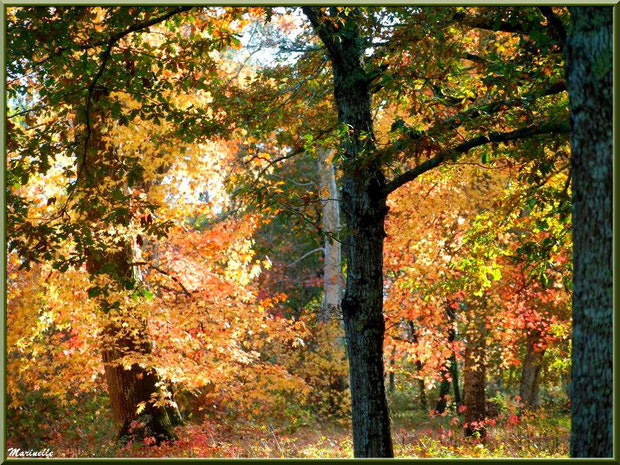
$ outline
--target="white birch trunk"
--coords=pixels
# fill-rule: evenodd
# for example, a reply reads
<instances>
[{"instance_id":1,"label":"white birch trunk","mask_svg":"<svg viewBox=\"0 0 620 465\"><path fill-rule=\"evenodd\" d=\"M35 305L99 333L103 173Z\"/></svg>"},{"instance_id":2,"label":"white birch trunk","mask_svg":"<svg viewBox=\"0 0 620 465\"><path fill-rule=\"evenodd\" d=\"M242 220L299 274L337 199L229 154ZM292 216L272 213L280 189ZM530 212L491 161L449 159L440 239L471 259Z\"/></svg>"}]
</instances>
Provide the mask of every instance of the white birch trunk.
<instances>
[{"instance_id":1,"label":"white birch trunk","mask_svg":"<svg viewBox=\"0 0 620 465\"><path fill-rule=\"evenodd\" d=\"M343 279L341 269L341 243L337 240L340 229L340 213L335 171L331 158L334 151L320 147L317 149L320 196L322 207L322 224L325 236L324 253L324 295L319 318L323 321L327 321L334 317L340 319L340 304L343 292Z\"/></svg>"}]
</instances>

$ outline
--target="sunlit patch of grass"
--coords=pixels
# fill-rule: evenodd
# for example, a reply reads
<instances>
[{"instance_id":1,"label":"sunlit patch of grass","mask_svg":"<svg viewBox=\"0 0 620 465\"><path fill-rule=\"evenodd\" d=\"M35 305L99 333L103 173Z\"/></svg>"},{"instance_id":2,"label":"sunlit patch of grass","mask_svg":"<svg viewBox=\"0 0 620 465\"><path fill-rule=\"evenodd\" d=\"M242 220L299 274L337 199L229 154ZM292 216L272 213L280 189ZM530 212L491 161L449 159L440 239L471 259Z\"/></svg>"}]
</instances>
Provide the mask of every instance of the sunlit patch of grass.
<instances>
[{"instance_id":1,"label":"sunlit patch of grass","mask_svg":"<svg viewBox=\"0 0 620 465\"><path fill-rule=\"evenodd\" d=\"M149 446L144 443L135 443L122 447L111 442L112 432L105 433L105 440L92 440L89 445L82 441L70 441L70 435L53 443L55 456L74 457L112 456L123 457L235 458L346 458L354 456L350 427L335 421L315 421L293 429L291 425L261 424L247 420L210 420L200 423L189 423L176 429L179 440L172 444ZM392 421L395 457L427 458L566 458L569 453L570 419L566 413L527 412L520 417L508 412L489 423L486 440L466 438L463 433L463 419L452 413L432 416L422 410L394 413Z\"/></svg>"},{"instance_id":2,"label":"sunlit patch of grass","mask_svg":"<svg viewBox=\"0 0 620 465\"><path fill-rule=\"evenodd\" d=\"M461 418L454 415L431 416L423 412L408 412L393 417L393 438L396 457L429 458L568 458L570 422L567 416L553 416L542 413L528 413L517 420L501 418L488 427L486 440L464 437ZM242 423L233 426L213 423L206 423L200 426L190 425L179 430L180 439L176 444L157 447L138 445L125 449L120 455L124 456L159 457L217 457L240 458L254 457L291 458L344 458L353 456L352 440L349 428L329 421L301 427L293 432L288 428Z\"/></svg>"},{"instance_id":3,"label":"sunlit patch of grass","mask_svg":"<svg viewBox=\"0 0 620 465\"><path fill-rule=\"evenodd\" d=\"M569 453L570 419L566 416L552 416L541 412L529 413L511 422L506 418L499 418L494 425L489 425L486 440L464 437L461 418L452 415L429 417L421 417L420 415L396 416L394 420L395 431L394 438L395 455L402 457L432 457L443 458L468 457L545 458L567 458Z\"/></svg>"}]
</instances>

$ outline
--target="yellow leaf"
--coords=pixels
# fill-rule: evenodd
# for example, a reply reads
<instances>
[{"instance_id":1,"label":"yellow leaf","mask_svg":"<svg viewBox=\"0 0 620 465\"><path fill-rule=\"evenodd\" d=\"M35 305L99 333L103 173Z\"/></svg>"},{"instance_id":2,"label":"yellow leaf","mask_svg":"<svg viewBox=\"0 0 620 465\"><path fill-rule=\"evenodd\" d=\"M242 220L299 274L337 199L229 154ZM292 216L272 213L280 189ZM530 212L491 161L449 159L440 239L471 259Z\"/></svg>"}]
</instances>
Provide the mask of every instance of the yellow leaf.
<instances>
[{"instance_id":1,"label":"yellow leaf","mask_svg":"<svg viewBox=\"0 0 620 465\"><path fill-rule=\"evenodd\" d=\"M137 407L136 412L138 415L141 414L142 410L143 412L146 406L146 403L144 402L140 402Z\"/></svg>"}]
</instances>

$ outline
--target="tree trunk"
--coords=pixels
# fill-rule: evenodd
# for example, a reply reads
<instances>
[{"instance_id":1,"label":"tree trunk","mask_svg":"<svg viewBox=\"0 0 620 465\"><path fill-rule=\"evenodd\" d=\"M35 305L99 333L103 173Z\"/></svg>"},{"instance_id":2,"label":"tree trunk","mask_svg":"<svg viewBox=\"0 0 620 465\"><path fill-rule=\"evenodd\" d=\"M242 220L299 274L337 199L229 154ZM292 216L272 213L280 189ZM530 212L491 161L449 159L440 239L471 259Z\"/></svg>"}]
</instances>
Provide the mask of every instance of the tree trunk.
<instances>
[{"instance_id":1,"label":"tree trunk","mask_svg":"<svg viewBox=\"0 0 620 465\"><path fill-rule=\"evenodd\" d=\"M392 347L390 362L389 383L389 391L392 396L395 394L395 375L394 371L395 361L396 347L394 344Z\"/></svg>"},{"instance_id":2,"label":"tree trunk","mask_svg":"<svg viewBox=\"0 0 620 465\"><path fill-rule=\"evenodd\" d=\"M613 231L612 223L613 167L613 52L612 7L570 7L571 23L570 35L566 44L567 78L570 103L573 190L573 330L571 404L572 412L571 457L611 457L613 452Z\"/></svg>"},{"instance_id":3,"label":"tree trunk","mask_svg":"<svg viewBox=\"0 0 620 465\"><path fill-rule=\"evenodd\" d=\"M438 397L437 402L435 408L435 413L440 414L444 413L446 409L447 405L447 398L449 394L451 385L449 378L448 380L449 372L443 367L441 376L442 376Z\"/></svg>"},{"instance_id":4,"label":"tree trunk","mask_svg":"<svg viewBox=\"0 0 620 465\"><path fill-rule=\"evenodd\" d=\"M102 336L105 348L102 352L105 373L114 419L118 426L118 438L123 442L133 438L153 437L156 444L177 438L171 429L173 424L167 406L157 407L152 402L164 394L160 385L160 381L154 370L143 367L136 363L123 363L123 357L128 355L132 358L151 355L151 349L146 333L146 321L131 315L131 309L114 309L106 308L107 303L103 302L102 306L108 320L105 325ZM126 279L136 279L135 273L130 264L133 260L133 254L130 246L126 245L125 250L104 256L99 259L91 258L87 264L88 271L93 274L98 274L105 264L114 264L119 275ZM127 326L123 327L124 322Z\"/></svg>"},{"instance_id":5,"label":"tree trunk","mask_svg":"<svg viewBox=\"0 0 620 465\"><path fill-rule=\"evenodd\" d=\"M573 215L574 269L571 403L572 412L571 457L612 457L613 451L613 231L612 223L613 160L613 33L612 22L613 8L609 7L570 7L571 27L566 46L567 80L570 103L573 191Z\"/></svg>"},{"instance_id":6,"label":"tree trunk","mask_svg":"<svg viewBox=\"0 0 620 465\"><path fill-rule=\"evenodd\" d=\"M346 289L341 305L347 341L347 351L349 359L354 451L355 457L393 457L389 415L385 390L383 351L385 324L383 314L383 247L385 234L384 223L387 212L386 199L383 189L386 183L376 153L371 110L370 79L366 71L364 62L365 44L358 27L359 11L354 9L341 17L343 24L336 27L315 7L302 7L325 46L332 62L335 101L338 112L338 121L342 129L340 147L343 174L342 178L341 207L346 234L343 240L343 250L347 265Z\"/></svg>"},{"instance_id":7,"label":"tree trunk","mask_svg":"<svg viewBox=\"0 0 620 465\"><path fill-rule=\"evenodd\" d=\"M467 340L465 354L464 379L465 388L465 434L469 436L477 434L484 438L486 432L484 426L479 423L486 418L486 406L485 383L486 367L485 363L486 351L486 330L484 321L482 315L476 314L467 331Z\"/></svg>"},{"instance_id":8,"label":"tree trunk","mask_svg":"<svg viewBox=\"0 0 620 465\"><path fill-rule=\"evenodd\" d=\"M333 152L319 146L317 150L320 193L322 206L322 224L325 237L324 248L324 294L320 316L320 320L326 322L333 318L341 319L340 312L340 307L343 291L343 281L341 269L341 245L339 241L340 223L340 214L339 197L336 182L335 170L330 158Z\"/></svg>"},{"instance_id":9,"label":"tree trunk","mask_svg":"<svg viewBox=\"0 0 620 465\"><path fill-rule=\"evenodd\" d=\"M383 224L385 209L384 203L379 205L351 179L347 176L343 193L343 207L347 229L355 232L348 235L345 240L345 254L347 258L347 281L345 294L342 304L342 309L347 339L347 349L350 365L350 379L352 403L354 450L355 457L392 457L393 453L390 430L390 424L384 383L383 344L385 325L382 310L383 291L382 286L382 270ZM366 214L358 215L354 213L361 210Z\"/></svg>"},{"instance_id":10,"label":"tree trunk","mask_svg":"<svg viewBox=\"0 0 620 465\"><path fill-rule=\"evenodd\" d=\"M523 365L519 394L522 402L525 409L537 409L540 405L539 393L538 392L539 388L540 374L545 350L538 350L535 346L540 337L540 333L536 331L530 331L527 337L527 350Z\"/></svg>"},{"instance_id":11,"label":"tree trunk","mask_svg":"<svg viewBox=\"0 0 620 465\"><path fill-rule=\"evenodd\" d=\"M421 408L426 411L428 408L428 404L426 396L424 379L421 374L422 372L423 366L422 362L417 358L415 364L416 370L418 374L419 398ZM413 321L408 321L409 331L409 341L414 344L418 345L418 340L417 331L415 325Z\"/></svg>"},{"instance_id":12,"label":"tree trunk","mask_svg":"<svg viewBox=\"0 0 620 465\"><path fill-rule=\"evenodd\" d=\"M456 357L453 348L452 349L451 355L442 368L442 379L435 411L439 414L443 414L447 406L447 396L448 396L451 384L454 384L455 400L458 406L460 403L460 394L458 384L458 368L456 365ZM448 344L453 347L456 338L456 332L455 323L456 313L449 305L445 312L449 322L448 339Z\"/></svg>"},{"instance_id":13,"label":"tree trunk","mask_svg":"<svg viewBox=\"0 0 620 465\"><path fill-rule=\"evenodd\" d=\"M452 382L454 393L454 397L455 405L457 408L463 405L462 395L460 391L459 382L458 370L458 366L455 352L453 351L451 358L450 368L452 377Z\"/></svg>"},{"instance_id":14,"label":"tree trunk","mask_svg":"<svg viewBox=\"0 0 620 465\"><path fill-rule=\"evenodd\" d=\"M153 404L153 400L164 395L159 378L153 369L142 367L136 363L123 363L123 357L128 355L133 358L147 357L152 353L147 334L146 321L131 314L131 308L121 308L113 306L104 296L99 298L104 320L101 336L103 362L114 419L118 426L118 438L123 442L133 437L138 438L153 437L155 445L167 440L175 439L167 406L157 407ZM122 248L113 252L96 249L88 249L84 252L87 256L86 268L91 276L109 272L117 279L119 288L128 286L134 288L141 280L139 269L131 264L136 259L136 250L130 240L125 240ZM87 195L98 184L110 179L117 183L122 182L115 169L115 153L108 150L102 141L103 119L100 114L94 114L92 118L90 149L84 163L89 167L101 167L95 176L90 173L81 179ZM92 209L86 214L94 229L98 226L102 214L96 209ZM102 157L102 151L107 156L106 163L98 163L98 157Z\"/></svg>"}]
</instances>

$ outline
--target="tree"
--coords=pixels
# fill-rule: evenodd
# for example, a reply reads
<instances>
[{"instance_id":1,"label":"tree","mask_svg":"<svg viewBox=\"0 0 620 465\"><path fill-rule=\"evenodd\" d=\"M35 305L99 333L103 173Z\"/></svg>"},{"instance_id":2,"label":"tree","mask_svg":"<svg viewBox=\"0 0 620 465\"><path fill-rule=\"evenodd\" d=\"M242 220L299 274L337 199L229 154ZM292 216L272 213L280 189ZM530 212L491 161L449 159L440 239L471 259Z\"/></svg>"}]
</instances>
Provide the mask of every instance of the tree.
<instances>
[{"instance_id":1,"label":"tree","mask_svg":"<svg viewBox=\"0 0 620 465\"><path fill-rule=\"evenodd\" d=\"M14 112L9 118L21 118L11 129L9 212L11 235L9 249L20 252L25 269L42 260L52 263L61 272L84 265L94 281L87 294L97 301L100 307L101 347L112 408L119 427L119 437L127 438L139 429L132 424L141 424L142 435L152 436L155 444L174 438L164 382L152 367L142 361L152 355L146 319L136 311L135 300L147 295L137 265L137 251L144 237L162 237L167 225L153 220L154 203L142 201L138 192L142 184L148 184L147 155L139 142L110 143L108 137L117 127L125 127L140 120L169 121L176 118L176 103L169 100L172 81L196 80L197 73L178 72L179 57L167 50L163 66L154 54L162 44L177 43L187 34L179 29L180 19L190 8L122 8L116 9L59 7L12 9L7 32L10 42L8 95L13 106L26 106L26 110ZM47 174L61 155L73 161L63 165L66 184L56 197L48 198L46 211L32 222L27 218L30 205L14 193L34 176ZM150 29L168 25L162 41L142 40ZM148 116L137 110L136 100L160 101ZM151 148L159 167L165 166L163 152ZM134 96L132 111L118 95ZM229 43L230 37L222 26L220 44ZM212 36L202 43L206 49L215 48ZM158 81L153 70L161 71L167 79ZM218 14L226 23L228 13Z\"/></svg>"},{"instance_id":2,"label":"tree","mask_svg":"<svg viewBox=\"0 0 620 465\"><path fill-rule=\"evenodd\" d=\"M325 8L304 7L303 10L326 49L332 66L334 94L340 128L340 156L342 160L342 191L341 198L345 232L343 248L347 264L347 278L345 295L342 304L351 374L350 379L353 408L354 453L356 457L389 457L393 455L383 373L383 341L385 326L383 315L383 260L384 224L387 213L386 199L390 193L428 171L477 147L494 142L507 142L547 133L567 132L566 122L538 123L511 131L478 136L439 152L388 181L385 174L386 163L394 153L400 153L422 139L429 151L433 150L423 132L402 130L408 138L378 151L371 110L373 82L381 77L384 83L390 63L366 65L366 49L374 38L365 36L364 26L380 28L380 13L375 17L360 8ZM483 14L469 16L456 13L448 20L462 19L462 24L491 29L489 18ZM450 130L462 125L459 118L450 118L438 127ZM537 96L553 94L564 88L560 85L558 90L535 90ZM480 108L470 108L465 114L475 118L480 115ZM486 110L498 111L504 104L490 103ZM433 91L448 100L440 86L433 87ZM394 129L406 128L406 124L395 122Z\"/></svg>"},{"instance_id":3,"label":"tree","mask_svg":"<svg viewBox=\"0 0 620 465\"><path fill-rule=\"evenodd\" d=\"M325 237L324 248L324 268L323 281L324 297L321 307L322 319L326 321L332 318L340 319L340 303L342 296L343 281L341 267L341 245L339 240L340 228L340 211L335 169L332 162L333 151L319 148L317 154L320 193L322 206L322 224Z\"/></svg>"},{"instance_id":4,"label":"tree","mask_svg":"<svg viewBox=\"0 0 620 465\"><path fill-rule=\"evenodd\" d=\"M457 409L462 405L462 401L460 391L456 353L454 346L456 339L456 308L458 308L458 304L449 304L445 310L449 328L447 342L453 347L450 355L441 371L441 383L435 410L438 414L442 414L446 409L450 386L453 386L454 400Z\"/></svg>"},{"instance_id":5,"label":"tree","mask_svg":"<svg viewBox=\"0 0 620 465\"><path fill-rule=\"evenodd\" d=\"M11 157L9 219L14 238L10 245L28 262L55 260L59 267L82 265L95 250L110 244L93 241L92 222L68 221L64 213L71 210L84 213L92 209L85 195L74 195L91 143L95 109L123 127L137 117L170 124L169 139L184 142L219 137L239 140L238 161L249 177L266 178L269 182L252 182L240 187L274 209L291 211L291 204L303 199L290 199L283 190L287 183L273 178L273 166L306 152L305 147L319 141L339 148L333 160L341 175L342 239L346 274L346 290L342 305L350 367L355 455L359 457L388 457L393 455L383 377L384 293L383 249L388 196L425 173L474 153L486 164L495 154L490 145L516 157L528 153L539 157L541 145L568 131L561 61L561 39L554 11L531 8L416 8L306 7L302 9L323 46L291 44L298 58L261 65L242 77L222 74L216 52L239 46L233 34L244 15L224 9L170 8L68 9L19 10L10 23L10 99L18 114L29 114L38 103L60 117L39 128L33 119L13 129L11 139L17 140L18 155ZM74 161L65 174L70 181L61 205L51 208L51 221L29 222L28 207L16 193L32 174L47 173L51 153L66 152ZM109 197L119 201L97 213L106 221L99 231L139 224L141 218L155 218L160 205L129 202L121 179L135 184L153 161L136 151L125 158L122 172L113 180ZM208 106L171 98L175 88L208 92ZM128 90L141 104L126 109L109 94ZM77 252L68 260L56 255L59 243L75 239ZM93 156L93 172L110 178L110 166ZM140 32L160 23L162 36L143 41ZM148 226L150 235L166 236L166 228L156 220L161 229ZM298 38L312 40L310 30L302 26ZM117 275L132 284L128 271ZM329 78L333 86L333 101L329 95ZM337 112L324 111L333 102ZM265 24L274 11L268 8Z\"/></svg>"},{"instance_id":6,"label":"tree","mask_svg":"<svg viewBox=\"0 0 620 465\"><path fill-rule=\"evenodd\" d=\"M364 48L359 36L359 27L353 15L339 30L334 24L328 22L316 8L304 7L305 12L327 49L333 66L335 95L339 122L347 129L342 141L342 159L354 166L361 159L369 158L369 166L356 172L346 165L342 179L342 208L345 225L349 232L344 239L344 249L347 260L347 283L342 305L342 310L347 338L353 417L354 452L356 457L393 457L388 410L384 384L383 343L385 327L382 310L383 290L383 270L382 255L384 234L383 225L387 211L385 195L380 191L386 181L376 161L371 160L376 148L374 140L369 87L370 82L364 64Z\"/></svg>"},{"instance_id":7,"label":"tree","mask_svg":"<svg viewBox=\"0 0 620 465\"><path fill-rule=\"evenodd\" d=\"M109 242L109 232L101 214L103 202L97 194L112 185L125 196L111 202L118 213L138 208L129 192L130 184L122 174L122 166L127 153L118 147L109 144L104 140L103 132L112 132L108 115L101 110L89 109L87 117L89 124L84 156L78 163L78 168L83 174L77 181L76 187L80 192L75 196L79 199L85 196L90 198L90 207L84 211L85 223L94 235L106 238L105 247L85 247L85 268L91 276L112 275L117 282L101 287L95 285L88 292L100 305L102 327L102 357L113 414L118 426L118 437L125 442L132 438L152 437L156 444L175 439L172 419L180 416L170 414L174 408L163 399L170 396L157 372L152 368L131 360L131 356L138 358L150 357L152 350L147 331L147 320L135 310L135 306L115 299L110 291L133 291L134 296L143 296L144 285L139 268L134 264L138 261L140 241L122 235ZM131 219L122 217L120 224L131 228ZM105 158L105 163L97 162L97 157ZM97 167L97 175L92 174L93 167ZM96 101L90 104L96 108Z\"/></svg>"},{"instance_id":8,"label":"tree","mask_svg":"<svg viewBox=\"0 0 620 465\"><path fill-rule=\"evenodd\" d=\"M570 100L573 191L574 288L573 299L573 332L571 398L572 414L571 457L611 457L613 453L613 228L612 220L613 122L612 100L613 64L612 54L613 46L613 9L609 7L576 7L570 9L571 25L566 47L568 88Z\"/></svg>"},{"instance_id":9,"label":"tree","mask_svg":"<svg viewBox=\"0 0 620 465\"><path fill-rule=\"evenodd\" d=\"M486 433L484 422L486 415L486 379L487 357L487 325L485 314L482 310L486 308L487 302L482 298L471 298L467 303L467 307L474 307L471 313L471 319L468 323L466 335L467 339L464 358L464 396L465 418L465 435L475 435L484 438Z\"/></svg>"},{"instance_id":10,"label":"tree","mask_svg":"<svg viewBox=\"0 0 620 465\"><path fill-rule=\"evenodd\" d=\"M540 337L540 333L535 330L531 330L528 334L526 344L526 354L523 365L519 391L519 395L523 404L527 408L534 409L540 407L540 401L538 393L538 389L540 381L540 377L545 349L536 347L536 343Z\"/></svg>"}]
</instances>

